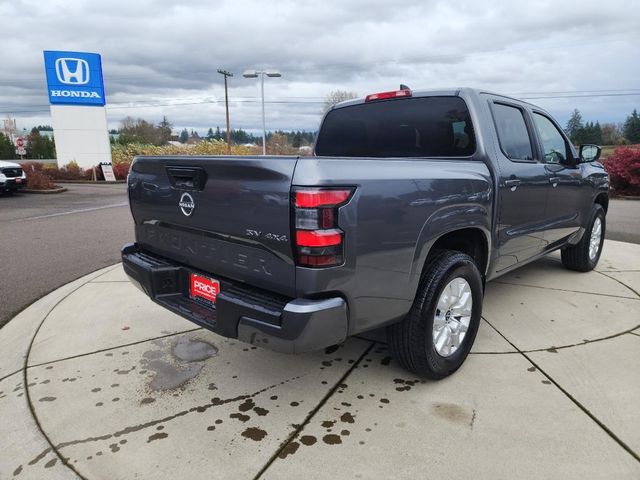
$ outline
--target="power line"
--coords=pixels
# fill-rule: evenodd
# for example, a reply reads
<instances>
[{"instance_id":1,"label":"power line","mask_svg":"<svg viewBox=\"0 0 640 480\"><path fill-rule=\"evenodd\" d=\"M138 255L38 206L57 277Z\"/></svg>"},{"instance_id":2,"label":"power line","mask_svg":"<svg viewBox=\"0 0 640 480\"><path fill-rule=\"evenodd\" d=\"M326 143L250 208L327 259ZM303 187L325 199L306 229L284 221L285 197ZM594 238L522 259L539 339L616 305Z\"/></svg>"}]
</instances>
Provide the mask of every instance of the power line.
<instances>
[{"instance_id":1,"label":"power line","mask_svg":"<svg viewBox=\"0 0 640 480\"><path fill-rule=\"evenodd\" d=\"M222 100L199 100L201 101L175 103L146 103L124 105L114 104L106 106L107 110L134 109L165 107L175 107L224 103ZM625 93L568 94L552 95L521 96L514 94L509 94L524 100L557 99L570 98L589 98L612 97L640 96L640 91L636 93L631 92ZM44 113L49 111L47 105L41 105L42 108L25 110L11 110L10 107L1 107L0 114ZM264 100L268 104L296 105L316 105L323 104L323 101ZM246 104L260 103L260 100L246 99L233 100L234 103L248 103Z\"/></svg>"}]
</instances>

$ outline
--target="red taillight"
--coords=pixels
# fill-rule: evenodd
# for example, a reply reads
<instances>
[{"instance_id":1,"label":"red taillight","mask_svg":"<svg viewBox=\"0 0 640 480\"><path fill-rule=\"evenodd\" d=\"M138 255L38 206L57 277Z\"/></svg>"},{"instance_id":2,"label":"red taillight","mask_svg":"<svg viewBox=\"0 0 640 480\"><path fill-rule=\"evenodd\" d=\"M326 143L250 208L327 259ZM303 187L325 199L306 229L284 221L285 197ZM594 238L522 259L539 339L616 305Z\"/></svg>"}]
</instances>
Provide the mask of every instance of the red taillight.
<instances>
[{"instance_id":1,"label":"red taillight","mask_svg":"<svg viewBox=\"0 0 640 480\"><path fill-rule=\"evenodd\" d=\"M355 188L297 188L293 194L293 201L295 209L295 240L298 264L307 267L326 267L340 265L343 260L343 252L344 232L338 228L338 208L348 202Z\"/></svg>"},{"instance_id":2,"label":"red taillight","mask_svg":"<svg viewBox=\"0 0 640 480\"><path fill-rule=\"evenodd\" d=\"M299 247L319 247L339 245L342 241L342 233L338 230L315 230L311 231L301 230L296 231L296 242Z\"/></svg>"},{"instance_id":3,"label":"red taillight","mask_svg":"<svg viewBox=\"0 0 640 480\"><path fill-rule=\"evenodd\" d=\"M338 205L346 201L349 197L352 191L351 189L337 189L333 190L311 189L303 189L295 191L295 206L305 208L313 208Z\"/></svg>"},{"instance_id":4,"label":"red taillight","mask_svg":"<svg viewBox=\"0 0 640 480\"><path fill-rule=\"evenodd\" d=\"M365 97L365 102L366 102L396 98L407 97L412 97L412 91L407 89L403 89L401 90L384 92L371 94Z\"/></svg>"}]
</instances>

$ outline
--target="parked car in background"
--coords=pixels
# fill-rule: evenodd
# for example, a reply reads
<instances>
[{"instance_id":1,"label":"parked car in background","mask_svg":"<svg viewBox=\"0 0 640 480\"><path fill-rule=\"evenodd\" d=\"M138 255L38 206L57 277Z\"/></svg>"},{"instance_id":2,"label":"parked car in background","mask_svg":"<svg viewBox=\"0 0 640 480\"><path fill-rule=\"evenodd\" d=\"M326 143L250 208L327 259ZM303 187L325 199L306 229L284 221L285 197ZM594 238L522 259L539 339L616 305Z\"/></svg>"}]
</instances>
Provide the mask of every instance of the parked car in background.
<instances>
[{"instance_id":1,"label":"parked car in background","mask_svg":"<svg viewBox=\"0 0 640 480\"><path fill-rule=\"evenodd\" d=\"M460 367L470 351L480 323L485 283L557 249L566 268L583 272L594 268L601 254L608 203L608 175L598 160L600 147L589 145L576 150L556 121L548 113L534 105L491 92L469 89L414 92L403 88L337 104L324 116L312 157L230 157L160 156L136 157L128 179L129 200L135 223L136 243L122 248L123 267L134 283L160 305L219 334L278 351L301 353L343 342L348 336L386 326L392 353L403 367L424 377L443 378Z\"/></svg>"},{"instance_id":2,"label":"parked car in background","mask_svg":"<svg viewBox=\"0 0 640 480\"><path fill-rule=\"evenodd\" d=\"M8 192L11 193L25 187L27 183L27 178L25 173L20 165L16 163L0 160L0 193Z\"/></svg>"}]
</instances>

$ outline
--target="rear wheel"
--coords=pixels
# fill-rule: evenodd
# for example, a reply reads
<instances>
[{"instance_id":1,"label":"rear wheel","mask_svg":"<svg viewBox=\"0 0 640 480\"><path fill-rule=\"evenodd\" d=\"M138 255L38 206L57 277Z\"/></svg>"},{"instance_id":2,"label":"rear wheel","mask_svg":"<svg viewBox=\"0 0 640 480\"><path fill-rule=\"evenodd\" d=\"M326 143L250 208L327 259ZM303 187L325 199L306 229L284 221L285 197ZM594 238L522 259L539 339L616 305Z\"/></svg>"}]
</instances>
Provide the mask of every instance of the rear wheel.
<instances>
[{"instance_id":1,"label":"rear wheel","mask_svg":"<svg viewBox=\"0 0 640 480\"><path fill-rule=\"evenodd\" d=\"M444 378L457 370L465 360L473 344L479 325L482 306L482 276L469 255L454 251L444 250L436 253L429 259L424 271L412 309L402 321L389 327L387 333L392 354L405 369L424 377L435 379Z\"/></svg>"},{"instance_id":2,"label":"rear wheel","mask_svg":"<svg viewBox=\"0 0 640 480\"><path fill-rule=\"evenodd\" d=\"M595 204L592 210L589 224L580 242L575 245L564 248L561 252L561 257L563 265L569 269L584 272L592 270L598 263L603 247L606 224L606 219L604 210L601 205Z\"/></svg>"}]
</instances>

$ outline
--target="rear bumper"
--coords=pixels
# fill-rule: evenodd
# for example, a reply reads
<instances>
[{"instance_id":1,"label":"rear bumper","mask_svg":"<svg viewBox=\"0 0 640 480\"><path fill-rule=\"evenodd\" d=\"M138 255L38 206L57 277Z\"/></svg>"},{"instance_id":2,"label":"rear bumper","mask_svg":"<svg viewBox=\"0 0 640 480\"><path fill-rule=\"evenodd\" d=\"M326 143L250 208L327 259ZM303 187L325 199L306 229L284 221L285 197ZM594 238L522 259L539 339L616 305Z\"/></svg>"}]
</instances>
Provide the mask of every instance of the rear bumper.
<instances>
[{"instance_id":1,"label":"rear bumper","mask_svg":"<svg viewBox=\"0 0 640 480\"><path fill-rule=\"evenodd\" d=\"M218 334L277 351L288 353L302 353L321 349L344 341L347 335L348 317L347 303L340 297L316 300L304 299L293 299L212 275L220 281L220 292L217 297L215 309L204 305L189 297L189 276L194 270L172 261L157 256L142 250L135 244L127 244L122 249L123 268L132 282L155 302L181 316ZM208 276L207 272L195 272Z\"/></svg>"}]
</instances>

